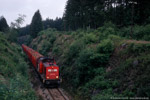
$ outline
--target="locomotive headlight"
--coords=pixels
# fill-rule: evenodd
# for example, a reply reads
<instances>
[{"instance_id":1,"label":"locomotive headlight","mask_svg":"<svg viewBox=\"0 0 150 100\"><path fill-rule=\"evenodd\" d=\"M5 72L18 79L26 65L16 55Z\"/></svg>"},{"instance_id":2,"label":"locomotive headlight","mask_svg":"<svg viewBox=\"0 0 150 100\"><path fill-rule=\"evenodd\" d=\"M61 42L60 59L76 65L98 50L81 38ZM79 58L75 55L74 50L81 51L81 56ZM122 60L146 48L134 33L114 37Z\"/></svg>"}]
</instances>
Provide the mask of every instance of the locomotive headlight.
<instances>
[{"instance_id":1,"label":"locomotive headlight","mask_svg":"<svg viewBox=\"0 0 150 100\"><path fill-rule=\"evenodd\" d=\"M54 69L54 72L57 72L57 69Z\"/></svg>"},{"instance_id":2,"label":"locomotive headlight","mask_svg":"<svg viewBox=\"0 0 150 100\"><path fill-rule=\"evenodd\" d=\"M49 79L49 77L46 78Z\"/></svg>"},{"instance_id":3,"label":"locomotive headlight","mask_svg":"<svg viewBox=\"0 0 150 100\"><path fill-rule=\"evenodd\" d=\"M58 79L58 76L55 77Z\"/></svg>"},{"instance_id":4,"label":"locomotive headlight","mask_svg":"<svg viewBox=\"0 0 150 100\"><path fill-rule=\"evenodd\" d=\"M49 69L48 68L48 72L51 72L53 70Z\"/></svg>"}]
</instances>

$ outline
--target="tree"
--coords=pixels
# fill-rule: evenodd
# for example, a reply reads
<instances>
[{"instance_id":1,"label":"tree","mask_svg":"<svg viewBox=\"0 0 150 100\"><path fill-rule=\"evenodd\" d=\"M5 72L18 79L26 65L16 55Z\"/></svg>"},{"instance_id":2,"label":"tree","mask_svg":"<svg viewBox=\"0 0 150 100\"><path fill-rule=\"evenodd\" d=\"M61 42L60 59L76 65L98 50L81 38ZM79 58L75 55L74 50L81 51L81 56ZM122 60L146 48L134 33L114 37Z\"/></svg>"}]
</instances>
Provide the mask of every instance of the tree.
<instances>
[{"instance_id":1,"label":"tree","mask_svg":"<svg viewBox=\"0 0 150 100\"><path fill-rule=\"evenodd\" d=\"M31 35L34 39L36 37L39 32L43 29L42 20L42 18L39 10L37 11L36 11L32 19L30 30L31 31Z\"/></svg>"},{"instance_id":2,"label":"tree","mask_svg":"<svg viewBox=\"0 0 150 100\"><path fill-rule=\"evenodd\" d=\"M130 26L135 24L139 24L139 25L143 24L147 24L150 23L150 11L149 13L150 7L150 1L148 0L68 0L65 8L64 19L63 18L65 27L69 30L75 30L79 28L83 28L86 29L87 27L96 29L104 24L104 22L108 22L110 21L119 27Z\"/></svg>"},{"instance_id":3,"label":"tree","mask_svg":"<svg viewBox=\"0 0 150 100\"><path fill-rule=\"evenodd\" d=\"M21 27L19 30L19 36L23 36L31 34L30 33L30 25L26 25L25 27Z\"/></svg>"},{"instance_id":4,"label":"tree","mask_svg":"<svg viewBox=\"0 0 150 100\"><path fill-rule=\"evenodd\" d=\"M56 19L55 20L47 18L46 20L42 21L44 29L50 28L54 28L60 31L62 31L64 27L63 26L63 19L61 18L56 17Z\"/></svg>"},{"instance_id":5,"label":"tree","mask_svg":"<svg viewBox=\"0 0 150 100\"><path fill-rule=\"evenodd\" d=\"M9 27L6 20L2 15L0 18L0 31L4 32L9 29Z\"/></svg>"},{"instance_id":6,"label":"tree","mask_svg":"<svg viewBox=\"0 0 150 100\"><path fill-rule=\"evenodd\" d=\"M19 17L13 22L11 22L11 25L9 31L5 34L7 34L7 39L11 42L16 42L19 34L18 35L21 25L23 24L24 20L24 18L27 16L19 14Z\"/></svg>"},{"instance_id":7,"label":"tree","mask_svg":"<svg viewBox=\"0 0 150 100\"><path fill-rule=\"evenodd\" d=\"M102 25L102 24L104 20L104 1L106 0L102 1L104 0L68 0L67 4L65 8L64 19L65 25L69 30L72 29L70 30L75 30L79 28L85 28L83 29L90 28L96 28Z\"/></svg>"},{"instance_id":8,"label":"tree","mask_svg":"<svg viewBox=\"0 0 150 100\"><path fill-rule=\"evenodd\" d=\"M19 29L25 20L26 15L23 15L19 14L19 17L14 21L16 22L11 22L11 28L13 28L16 29L14 28Z\"/></svg>"}]
</instances>

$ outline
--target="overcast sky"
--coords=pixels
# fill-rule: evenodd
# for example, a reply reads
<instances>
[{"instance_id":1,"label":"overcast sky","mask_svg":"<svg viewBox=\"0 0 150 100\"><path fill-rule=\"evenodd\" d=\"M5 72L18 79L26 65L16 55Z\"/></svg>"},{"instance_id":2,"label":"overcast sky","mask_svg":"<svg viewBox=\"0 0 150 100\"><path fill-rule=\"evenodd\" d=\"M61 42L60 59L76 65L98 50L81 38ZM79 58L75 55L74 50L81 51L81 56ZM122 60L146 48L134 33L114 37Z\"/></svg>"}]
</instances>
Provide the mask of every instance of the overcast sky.
<instances>
[{"instance_id":1,"label":"overcast sky","mask_svg":"<svg viewBox=\"0 0 150 100\"><path fill-rule=\"evenodd\" d=\"M15 22L13 21L18 18L18 14L22 14L26 15L25 21L23 25L21 26L25 26L26 24L30 24L33 16L35 12L39 9L42 16L43 21L44 20L49 17L50 18L55 19L57 17L62 17L64 12L64 10L67 0L0 0L0 16L2 16L3 15L6 19L8 24L10 25L11 22Z\"/></svg>"}]
</instances>

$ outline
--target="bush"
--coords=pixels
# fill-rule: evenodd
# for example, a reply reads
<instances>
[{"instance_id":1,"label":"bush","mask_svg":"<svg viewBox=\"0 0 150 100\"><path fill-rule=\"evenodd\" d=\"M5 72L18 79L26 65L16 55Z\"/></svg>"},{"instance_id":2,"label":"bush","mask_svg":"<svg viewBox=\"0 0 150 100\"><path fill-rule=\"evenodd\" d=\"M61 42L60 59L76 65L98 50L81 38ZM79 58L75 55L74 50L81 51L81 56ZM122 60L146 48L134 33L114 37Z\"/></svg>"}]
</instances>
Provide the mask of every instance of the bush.
<instances>
[{"instance_id":1,"label":"bush","mask_svg":"<svg viewBox=\"0 0 150 100\"><path fill-rule=\"evenodd\" d=\"M28 79L29 77L28 78L27 68L28 68L27 64L22 57L23 55L21 53L21 47L15 44L16 43L11 43L11 44L6 40L4 36L0 34L0 68L0 100L8 100L10 99L15 100L19 100L21 98L23 100L34 100L38 98L35 95L35 94L30 85L30 83Z\"/></svg>"},{"instance_id":2,"label":"bush","mask_svg":"<svg viewBox=\"0 0 150 100\"><path fill-rule=\"evenodd\" d=\"M44 32L43 30L44 41L48 41L51 45L51 48L54 43L53 52L57 57L59 64L62 66L61 69L62 74L65 81L65 85L70 86L69 89L75 90L78 94L88 100L90 99L95 100L101 100L108 99L108 100L112 97L119 96L136 96L134 95L143 96L149 96L149 88L147 83L149 83L149 75L148 77L149 69L149 53L150 45L143 43L126 43L124 48L120 43L122 43L122 39L129 39L131 36L135 39L140 40L149 40L149 25L143 26L134 26L132 36L131 34L131 27L127 27L120 29L111 23L105 23L105 25L95 30L87 29L89 30L79 30L71 32L65 33L71 35L57 34L56 30L55 32L50 31ZM43 37L39 42L43 46L40 51L48 52L48 50L45 51L45 47L49 44L45 43L42 44L40 41L43 41ZM112 53L114 54L112 58L114 59L110 59ZM137 65L134 66L134 62L137 62ZM117 47L114 53L115 46ZM138 93L136 94L137 89ZM137 76L138 73L138 78Z\"/></svg>"},{"instance_id":3,"label":"bush","mask_svg":"<svg viewBox=\"0 0 150 100\"><path fill-rule=\"evenodd\" d=\"M97 36L91 33L90 34L86 34L83 38L84 42L87 44L94 43L98 42L98 40Z\"/></svg>"},{"instance_id":4,"label":"bush","mask_svg":"<svg viewBox=\"0 0 150 100\"><path fill-rule=\"evenodd\" d=\"M143 52L148 52L150 48L150 44L138 44L132 43L128 45L128 47L124 52L124 53L128 53L127 52L134 55L134 56L138 56L139 55Z\"/></svg>"},{"instance_id":5,"label":"bush","mask_svg":"<svg viewBox=\"0 0 150 100\"><path fill-rule=\"evenodd\" d=\"M91 97L91 95L93 95L92 98L92 100L100 100L111 99L109 98L115 95L114 91L113 93L113 88L117 86L118 84L119 83L115 80L116 81L107 80L109 79L105 78L105 74L101 74L101 75L96 76L94 79L87 83L86 83L84 87L82 87L81 91L82 91L85 97L87 97L85 96Z\"/></svg>"},{"instance_id":6,"label":"bush","mask_svg":"<svg viewBox=\"0 0 150 100\"><path fill-rule=\"evenodd\" d=\"M78 55L80 52L85 46L84 42L81 40L80 40L73 42L70 46L68 52L66 56L68 60L66 61L71 61L72 58L72 60L75 59L77 56L78 58Z\"/></svg>"},{"instance_id":7,"label":"bush","mask_svg":"<svg viewBox=\"0 0 150 100\"><path fill-rule=\"evenodd\" d=\"M124 38L119 37L121 36L113 35L109 35L108 38L109 39L115 43L117 44L121 42L120 41Z\"/></svg>"},{"instance_id":8,"label":"bush","mask_svg":"<svg viewBox=\"0 0 150 100\"><path fill-rule=\"evenodd\" d=\"M95 32L97 33L98 31L99 40L102 40L107 38L109 36L107 35L114 34L114 35L118 33L117 32L115 25L110 22L107 23L105 23L103 27L99 27Z\"/></svg>"},{"instance_id":9,"label":"bush","mask_svg":"<svg viewBox=\"0 0 150 100\"><path fill-rule=\"evenodd\" d=\"M132 28L133 32L131 31L131 27L126 27L121 29L119 33L120 36L128 38L132 38L138 40L144 40L149 41L150 39L150 25L149 24L145 26L140 26L136 25Z\"/></svg>"},{"instance_id":10,"label":"bush","mask_svg":"<svg viewBox=\"0 0 150 100\"><path fill-rule=\"evenodd\" d=\"M106 41L106 42L104 41L103 43L98 46L98 51L102 51L100 53L96 53L94 50L90 49L86 49L82 50L79 54L79 56L75 63L76 65L76 71L78 75L76 76L78 76L77 79L79 80L79 84L85 84L83 83L87 82L95 76L95 69L102 67L105 67L109 60L110 55L113 49L112 45L110 45L111 43Z\"/></svg>"},{"instance_id":11,"label":"bush","mask_svg":"<svg viewBox=\"0 0 150 100\"><path fill-rule=\"evenodd\" d=\"M139 40L140 40L140 39L149 41L150 39L150 25L145 25L147 26L135 26L134 31L134 37L132 38Z\"/></svg>"},{"instance_id":12,"label":"bush","mask_svg":"<svg viewBox=\"0 0 150 100\"><path fill-rule=\"evenodd\" d=\"M92 96L92 99L90 100L110 100L114 98L112 97L121 97L122 95L115 94L112 90L111 88L109 89L105 89L107 90L101 91L103 92L96 95Z\"/></svg>"},{"instance_id":13,"label":"bush","mask_svg":"<svg viewBox=\"0 0 150 100\"><path fill-rule=\"evenodd\" d=\"M42 46L39 50L40 53L44 55L48 54L48 51L49 53L51 46L52 48L52 44L49 42L45 40L44 40L42 44L41 43Z\"/></svg>"},{"instance_id":14,"label":"bush","mask_svg":"<svg viewBox=\"0 0 150 100\"><path fill-rule=\"evenodd\" d=\"M33 99L31 100L36 100L35 94L31 87L30 88L29 82L26 78L21 76L22 75L18 75L12 79L11 78L9 84L7 83L8 84L4 84L1 80L0 85L0 99L3 100L9 100L11 98L13 100L17 100L21 98L23 100L29 100Z\"/></svg>"},{"instance_id":15,"label":"bush","mask_svg":"<svg viewBox=\"0 0 150 100\"><path fill-rule=\"evenodd\" d=\"M101 41L101 43L99 43L97 47L97 51L98 53L107 54L111 54L114 49L114 46L112 41L108 39Z\"/></svg>"},{"instance_id":16,"label":"bush","mask_svg":"<svg viewBox=\"0 0 150 100\"><path fill-rule=\"evenodd\" d=\"M42 31L38 33L38 36L47 35L52 33L57 32L57 30L53 28L49 28L47 29Z\"/></svg>"},{"instance_id":17,"label":"bush","mask_svg":"<svg viewBox=\"0 0 150 100\"><path fill-rule=\"evenodd\" d=\"M138 88L137 93L138 96L143 97L150 97L150 91L149 93L150 89L150 86L140 86L142 87Z\"/></svg>"},{"instance_id":18,"label":"bush","mask_svg":"<svg viewBox=\"0 0 150 100\"><path fill-rule=\"evenodd\" d=\"M57 56L59 56L61 54L61 50L60 47L56 46L57 47L53 47L52 53L56 55Z\"/></svg>"},{"instance_id":19,"label":"bush","mask_svg":"<svg viewBox=\"0 0 150 100\"><path fill-rule=\"evenodd\" d=\"M50 43L53 44L56 39L56 35L55 34L51 34L50 38L49 39Z\"/></svg>"},{"instance_id":20,"label":"bush","mask_svg":"<svg viewBox=\"0 0 150 100\"><path fill-rule=\"evenodd\" d=\"M13 30L8 31L6 35L8 41L9 40L11 42L17 42L18 32L16 30L12 29Z\"/></svg>"},{"instance_id":21,"label":"bush","mask_svg":"<svg viewBox=\"0 0 150 100\"><path fill-rule=\"evenodd\" d=\"M93 51L89 49L86 49L82 51L81 52L79 55L78 59L76 61L76 71L78 75L77 76L78 81L79 79L79 84L82 84L89 81L93 76L94 75L93 71L93 67L97 67L98 66L93 66L91 62L91 58L90 60L91 56L95 53Z\"/></svg>"}]
</instances>

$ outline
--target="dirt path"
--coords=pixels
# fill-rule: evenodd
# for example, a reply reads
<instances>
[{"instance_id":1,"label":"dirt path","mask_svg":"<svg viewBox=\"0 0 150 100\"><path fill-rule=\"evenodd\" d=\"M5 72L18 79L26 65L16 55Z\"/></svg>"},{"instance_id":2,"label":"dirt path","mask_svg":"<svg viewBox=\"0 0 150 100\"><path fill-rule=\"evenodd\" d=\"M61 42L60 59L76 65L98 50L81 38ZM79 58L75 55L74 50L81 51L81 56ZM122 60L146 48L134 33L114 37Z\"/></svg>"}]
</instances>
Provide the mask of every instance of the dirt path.
<instances>
[{"instance_id":1,"label":"dirt path","mask_svg":"<svg viewBox=\"0 0 150 100\"><path fill-rule=\"evenodd\" d=\"M126 43L132 43L145 44L150 44L150 41L143 41L131 40L125 40Z\"/></svg>"}]
</instances>

